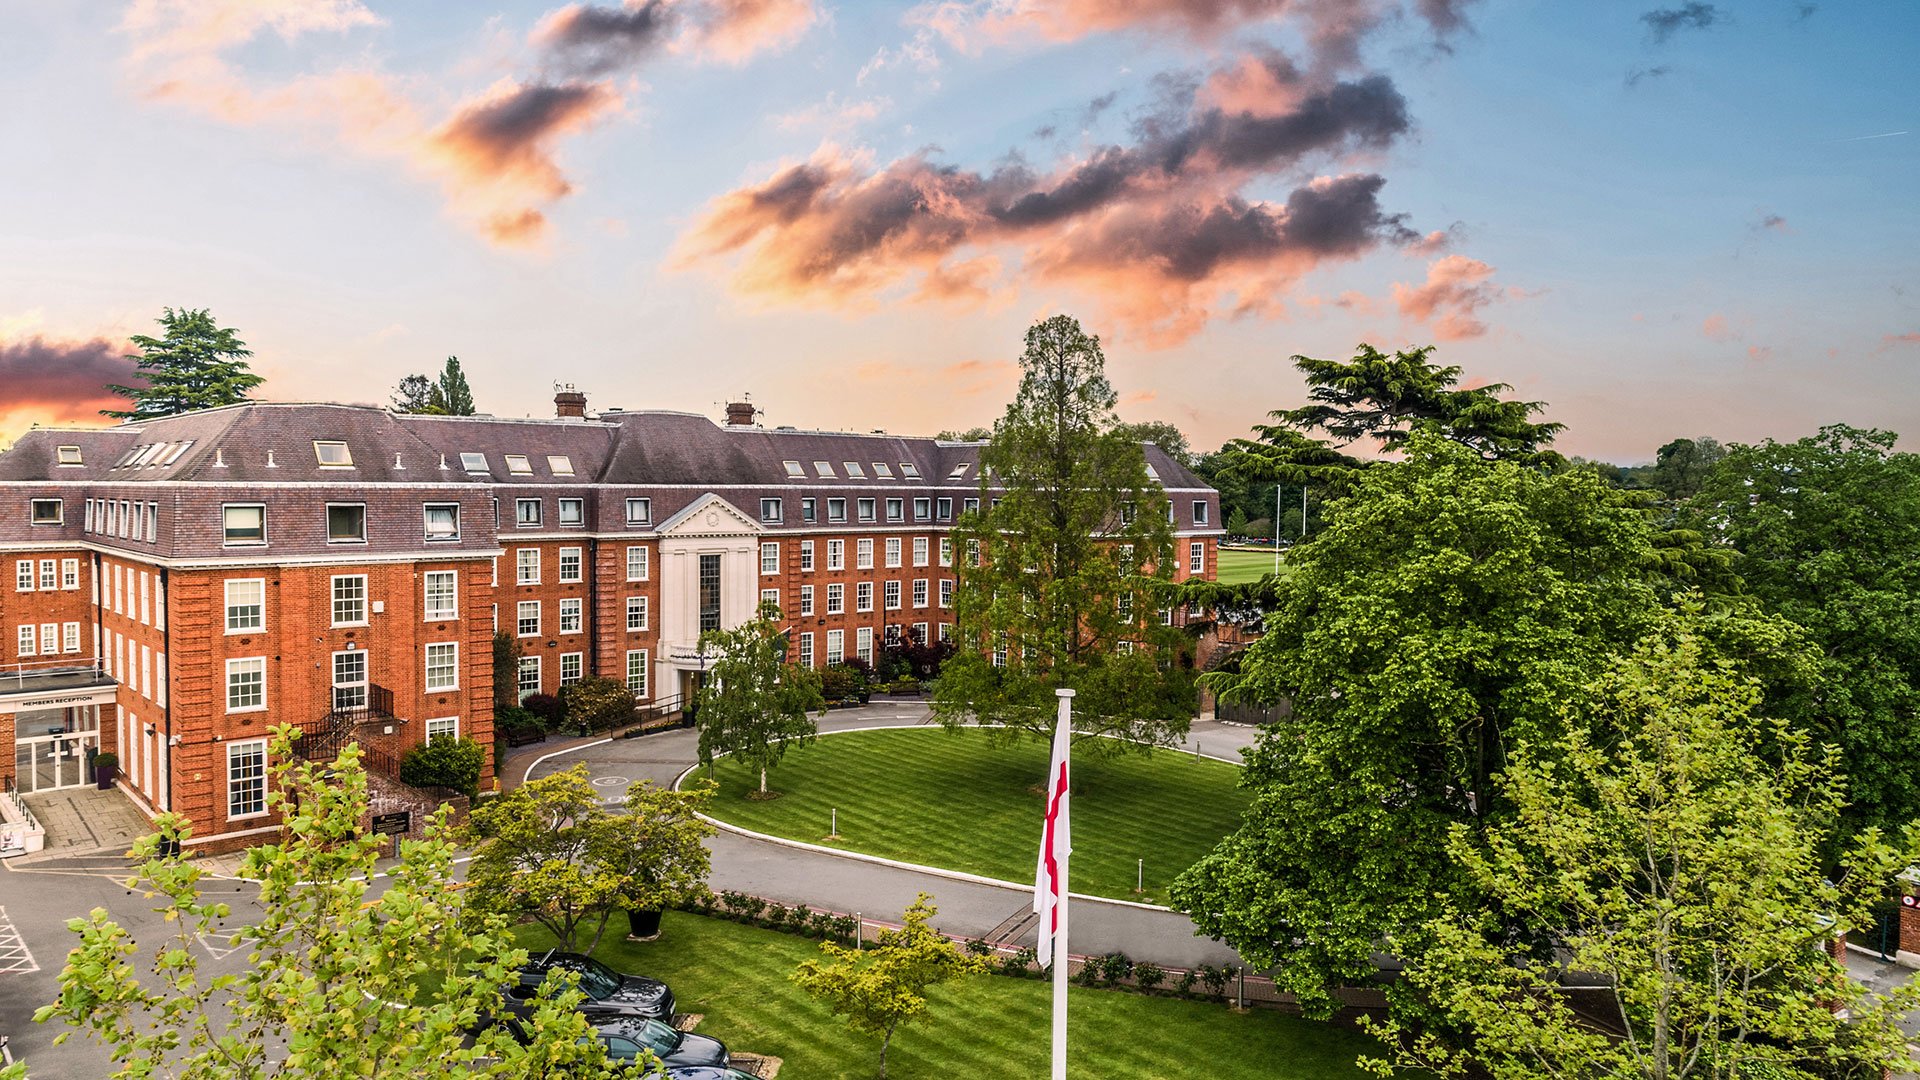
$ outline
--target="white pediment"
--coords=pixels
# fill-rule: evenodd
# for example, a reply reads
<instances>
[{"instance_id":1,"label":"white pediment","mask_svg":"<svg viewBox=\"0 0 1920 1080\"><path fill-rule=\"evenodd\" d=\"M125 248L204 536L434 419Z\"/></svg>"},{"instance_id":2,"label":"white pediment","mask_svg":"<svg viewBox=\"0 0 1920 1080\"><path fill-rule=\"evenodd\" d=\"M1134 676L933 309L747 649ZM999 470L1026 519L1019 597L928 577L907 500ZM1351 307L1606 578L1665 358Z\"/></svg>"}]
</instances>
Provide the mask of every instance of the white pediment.
<instances>
[{"instance_id":1,"label":"white pediment","mask_svg":"<svg viewBox=\"0 0 1920 1080\"><path fill-rule=\"evenodd\" d=\"M664 537L702 537L756 535L764 532L762 526L728 502L715 494L706 493L661 523L656 531Z\"/></svg>"}]
</instances>

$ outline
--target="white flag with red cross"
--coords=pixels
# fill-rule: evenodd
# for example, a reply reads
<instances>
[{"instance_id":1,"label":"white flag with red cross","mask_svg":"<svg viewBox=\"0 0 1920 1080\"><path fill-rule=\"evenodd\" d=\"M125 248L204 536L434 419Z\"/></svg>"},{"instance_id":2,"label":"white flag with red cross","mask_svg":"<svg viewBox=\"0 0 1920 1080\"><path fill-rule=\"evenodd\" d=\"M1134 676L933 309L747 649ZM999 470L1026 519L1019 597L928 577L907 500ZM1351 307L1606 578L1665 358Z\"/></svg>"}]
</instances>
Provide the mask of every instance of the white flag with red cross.
<instances>
[{"instance_id":1,"label":"white flag with red cross","mask_svg":"<svg viewBox=\"0 0 1920 1080\"><path fill-rule=\"evenodd\" d=\"M1066 904L1068 888L1066 877L1067 857L1071 850L1069 815L1069 751L1071 724L1067 703L1063 698L1054 738L1049 770L1044 830L1037 863L1034 910L1040 917L1037 959L1043 969L1052 962L1055 939L1062 926L1061 909Z\"/></svg>"}]
</instances>

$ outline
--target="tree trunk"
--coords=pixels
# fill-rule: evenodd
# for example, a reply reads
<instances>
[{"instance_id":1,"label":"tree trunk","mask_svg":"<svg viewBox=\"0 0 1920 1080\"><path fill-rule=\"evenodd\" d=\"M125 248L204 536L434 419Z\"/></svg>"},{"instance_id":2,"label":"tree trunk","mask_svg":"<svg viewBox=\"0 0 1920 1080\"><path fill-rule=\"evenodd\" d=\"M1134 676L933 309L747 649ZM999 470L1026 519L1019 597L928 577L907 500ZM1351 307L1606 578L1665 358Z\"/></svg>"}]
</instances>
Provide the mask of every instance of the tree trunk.
<instances>
[{"instance_id":1,"label":"tree trunk","mask_svg":"<svg viewBox=\"0 0 1920 1080\"><path fill-rule=\"evenodd\" d=\"M891 1024L883 1037L883 1042L880 1054L880 1080L885 1080L887 1073L886 1056L894 1028Z\"/></svg>"},{"instance_id":2,"label":"tree trunk","mask_svg":"<svg viewBox=\"0 0 1920 1080\"><path fill-rule=\"evenodd\" d=\"M764 795L767 791L767 770L763 765L760 770L759 785L759 792Z\"/></svg>"}]
</instances>

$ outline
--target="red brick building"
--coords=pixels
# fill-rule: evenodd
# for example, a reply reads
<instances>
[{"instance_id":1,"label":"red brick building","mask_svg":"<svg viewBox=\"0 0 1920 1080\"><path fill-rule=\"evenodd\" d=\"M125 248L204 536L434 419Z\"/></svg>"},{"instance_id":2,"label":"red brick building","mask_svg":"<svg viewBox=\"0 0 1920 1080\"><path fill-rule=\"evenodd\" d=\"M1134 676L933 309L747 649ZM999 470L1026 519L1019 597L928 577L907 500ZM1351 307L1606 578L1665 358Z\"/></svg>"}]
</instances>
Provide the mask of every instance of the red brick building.
<instances>
[{"instance_id":1,"label":"red brick building","mask_svg":"<svg viewBox=\"0 0 1920 1080\"><path fill-rule=\"evenodd\" d=\"M688 694L703 665L697 644L702 629L743 623L765 599L782 608L797 661L821 667L845 657L872 657L886 641L916 633L929 641L952 632L952 523L980 495L978 443L758 427L750 406L730 406L727 425L690 413L610 411L589 417L579 394L561 393L555 420L403 415L365 406L254 403L96 430L33 430L0 459L0 782L27 791L77 785L93 750L117 753L120 786L146 811L175 810L193 818L196 843L230 846L274 827L264 812L265 735L270 726L352 716L357 736L393 754L443 733L492 743L492 639L496 626L516 635L524 651L517 689L550 693L588 673L624 680L642 702ZM1218 495L1151 445L1147 459L1170 499L1182 576L1215 576Z\"/></svg>"}]
</instances>

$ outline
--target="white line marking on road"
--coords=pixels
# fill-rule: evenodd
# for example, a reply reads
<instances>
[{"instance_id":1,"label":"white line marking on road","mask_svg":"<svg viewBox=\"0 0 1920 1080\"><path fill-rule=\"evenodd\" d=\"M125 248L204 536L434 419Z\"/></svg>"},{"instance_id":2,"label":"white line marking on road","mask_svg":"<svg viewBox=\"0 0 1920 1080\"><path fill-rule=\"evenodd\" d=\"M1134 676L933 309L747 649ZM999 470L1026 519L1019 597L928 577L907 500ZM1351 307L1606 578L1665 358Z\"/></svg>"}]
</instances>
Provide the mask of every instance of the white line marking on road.
<instances>
[{"instance_id":1,"label":"white line marking on road","mask_svg":"<svg viewBox=\"0 0 1920 1080\"><path fill-rule=\"evenodd\" d=\"M0 905L0 974L22 974L38 972L39 968L18 929L7 915L4 907Z\"/></svg>"},{"instance_id":2,"label":"white line marking on road","mask_svg":"<svg viewBox=\"0 0 1920 1080\"><path fill-rule=\"evenodd\" d=\"M247 943L232 944L234 937L245 927L236 927L210 936L207 932L197 932L195 936L202 947L216 960L223 960L235 953L248 947ZM215 944L216 940L226 944Z\"/></svg>"}]
</instances>

